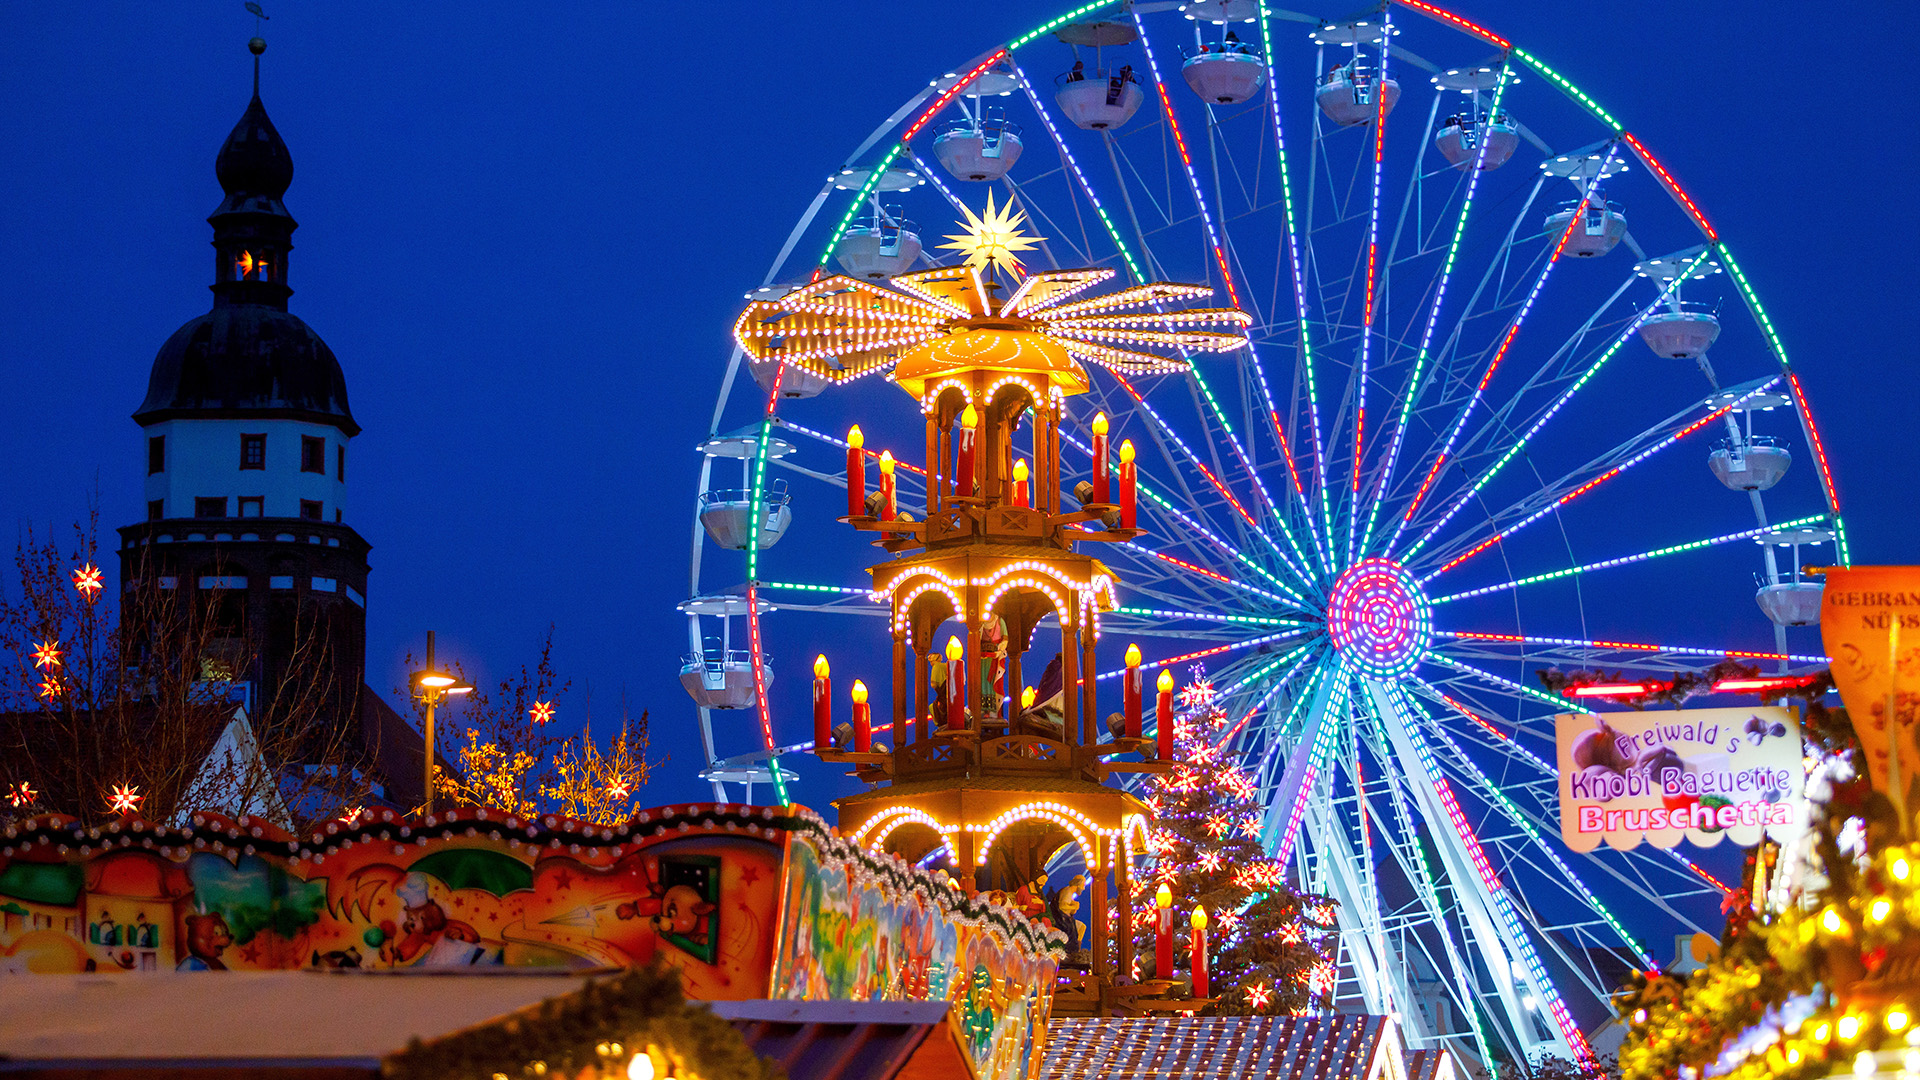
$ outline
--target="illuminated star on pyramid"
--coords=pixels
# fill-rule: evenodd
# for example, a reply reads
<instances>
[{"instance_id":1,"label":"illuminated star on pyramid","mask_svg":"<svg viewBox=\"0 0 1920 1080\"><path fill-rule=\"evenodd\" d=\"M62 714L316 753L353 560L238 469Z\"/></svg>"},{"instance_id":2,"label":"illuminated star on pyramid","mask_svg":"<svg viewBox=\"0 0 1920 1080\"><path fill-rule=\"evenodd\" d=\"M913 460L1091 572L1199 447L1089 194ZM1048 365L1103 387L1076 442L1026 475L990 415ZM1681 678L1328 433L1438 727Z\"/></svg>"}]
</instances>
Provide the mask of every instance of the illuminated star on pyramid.
<instances>
[{"instance_id":1,"label":"illuminated star on pyramid","mask_svg":"<svg viewBox=\"0 0 1920 1080\"><path fill-rule=\"evenodd\" d=\"M950 243L939 245L940 250L954 250L965 254L965 265L976 270L984 270L991 265L997 265L1014 272L1021 271L1021 261L1016 253L1033 249L1044 237L1025 235L1019 231L1026 219L1024 212L1013 210L1011 204L1004 208L996 208L993 194L989 193L984 214L977 215L967 206L960 207L967 220L962 233L946 235Z\"/></svg>"}]
</instances>

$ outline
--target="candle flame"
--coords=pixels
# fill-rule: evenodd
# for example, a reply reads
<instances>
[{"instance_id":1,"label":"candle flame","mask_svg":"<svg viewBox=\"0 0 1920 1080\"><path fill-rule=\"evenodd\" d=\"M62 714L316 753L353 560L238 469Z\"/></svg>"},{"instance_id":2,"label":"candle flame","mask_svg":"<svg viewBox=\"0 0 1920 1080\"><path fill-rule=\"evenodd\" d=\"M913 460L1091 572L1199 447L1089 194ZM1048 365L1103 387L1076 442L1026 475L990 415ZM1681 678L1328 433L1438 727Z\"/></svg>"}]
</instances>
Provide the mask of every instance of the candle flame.
<instances>
[{"instance_id":1,"label":"candle flame","mask_svg":"<svg viewBox=\"0 0 1920 1080\"><path fill-rule=\"evenodd\" d=\"M1020 700L1022 709L1031 709L1036 699L1036 688L1029 686L1022 689Z\"/></svg>"},{"instance_id":2,"label":"candle flame","mask_svg":"<svg viewBox=\"0 0 1920 1080\"><path fill-rule=\"evenodd\" d=\"M1094 435L1106 435L1109 430L1109 423L1104 412L1097 412L1091 424L1091 430Z\"/></svg>"},{"instance_id":3,"label":"candle flame","mask_svg":"<svg viewBox=\"0 0 1920 1080\"><path fill-rule=\"evenodd\" d=\"M977 426L979 422L979 413L970 402L960 415L960 421L962 426L970 429Z\"/></svg>"},{"instance_id":4,"label":"candle flame","mask_svg":"<svg viewBox=\"0 0 1920 1080\"><path fill-rule=\"evenodd\" d=\"M945 648L945 653L949 662L958 663L964 655L964 648L957 636L951 636Z\"/></svg>"},{"instance_id":5,"label":"candle flame","mask_svg":"<svg viewBox=\"0 0 1920 1080\"><path fill-rule=\"evenodd\" d=\"M828 660L823 654L817 656L816 660L813 665L813 670L816 678L826 679L829 675L830 671Z\"/></svg>"},{"instance_id":6,"label":"candle flame","mask_svg":"<svg viewBox=\"0 0 1920 1080\"><path fill-rule=\"evenodd\" d=\"M1156 893L1155 900L1156 906L1162 909L1169 909L1172 904L1172 893L1169 885L1163 882L1159 887Z\"/></svg>"},{"instance_id":7,"label":"candle flame","mask_svg":"<svg viewBox=\"0 0 1920 1080\"><path fill-rule=\"evenodd\" d=\"M1125 663L1127 667L1132 668L1138 667L1142 661L1142 656L1137 644L1129 644L1125 653Z\"/></svg>"},{"instance_id":8,"label":"candle flame","mask_svg":"<svg viewBox=\"0 0 1920 1080\"><path fill-rule=\"evenodd\" d=\"M1130 463L1135 459L1136 453L1134 446L1130 440L1124 440L1120 448L1119 453L1120 458L1123 463Z\"/></svg>"},{"instance_id":9,"label":"candle flame","mask_svg":"<svg viewBox=\"0 0 1920 1080\"><path fill-rule=\"evenodd\" d=\"M1160 693L1170 693L1174 687L1174 679L1169 670L1163 669L1160 673L1156 684L1157 688Z\"/></svg>"},{"instance_id":10,"label":"candle flame","mask_svg":"<svg viewBox=\"0 0 1920 1080\"><path fill-rule=\"evenodd\" d=\"M851 691L852 701L856 704L863 704L867 703L868 697L868 690L863 681L855 679Z\"/></svg>"},{"instance_id":11,"label":"candle flame","mask_svg":"<svg viewBox=\"0 0 1920 1080\"><path fill-rule=\"evenodd\" d=\"M855 424L849 429L847 441L850 448L856 450L862 449L864 445L864 435L859 425Z\"/></svg>"},{"instance_id":12,"label":"candle flame","mask_svg":"<svg viewBox=\"0 0 1920 1080\"><path fill-rule=\"evenodd\" d=\"M895 462L890 450L882 451L879 461L880 468L883 474L890 476L894 473Z\"/></svg>"},{"instance_id":13,"label":"candle flame","mask_svg":"<svg viewBox=\"0 0 1920 1080\"><path fill-rule=\"evenodd\" d=\"M1013 477L1016 482L1026 481L1029 477L1029 468L1025 459L1019 459L1014 463L1013 470Z\"/></svg>"},{"instance_id":14,"label":"candle flame","mask_svg":"<svg viewBox=\"0 0 1920 1080\"><path fill-rule=\"evenodd\" d=\"M1190 917L1190 925L1197 930L1203 930L1207 928L1209 920L1203 905L1196 905Z\"/></svg>"}]
</instances>

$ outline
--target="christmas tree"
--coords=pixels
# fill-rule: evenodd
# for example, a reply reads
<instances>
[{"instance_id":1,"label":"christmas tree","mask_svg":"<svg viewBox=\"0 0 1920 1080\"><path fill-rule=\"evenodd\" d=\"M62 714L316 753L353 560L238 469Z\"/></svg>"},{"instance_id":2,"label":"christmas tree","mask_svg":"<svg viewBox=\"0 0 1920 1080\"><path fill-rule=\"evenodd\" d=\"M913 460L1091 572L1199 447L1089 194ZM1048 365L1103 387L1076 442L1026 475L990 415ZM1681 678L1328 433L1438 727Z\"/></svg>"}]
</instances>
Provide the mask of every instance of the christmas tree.
<instances>
[{"instance_id":1,"label":"christmas tree","mask_svg":"<svg viewBox=\"0 0 1920 1080\"><path fill-rule=\"evenodd\" d=\"M1269 856L1258 840L1263 813L1254 781L1242 768L1239 754L1228 747L1239 723L1226 714L1203 670L1195 668L1193 681L1182 691L1174 735L1174 769L1156 776L1149 801L1158 824L1151 838L1151 866L1133 884L1136 978L1175 978L1174 973L1155 971L1156 893L1161 884L1169 885L1174 901L1174 962L1181 971L1191 971L1189 915L1195 905L1204 906L1208 917L1209 994L1216 1002L1202 1011L1208 1015L1302 1014L1328 1009L1333 987L1335 926L1331 899L1298 892L1287 883L1284 865Z\"/></svg>"}]
</instances>

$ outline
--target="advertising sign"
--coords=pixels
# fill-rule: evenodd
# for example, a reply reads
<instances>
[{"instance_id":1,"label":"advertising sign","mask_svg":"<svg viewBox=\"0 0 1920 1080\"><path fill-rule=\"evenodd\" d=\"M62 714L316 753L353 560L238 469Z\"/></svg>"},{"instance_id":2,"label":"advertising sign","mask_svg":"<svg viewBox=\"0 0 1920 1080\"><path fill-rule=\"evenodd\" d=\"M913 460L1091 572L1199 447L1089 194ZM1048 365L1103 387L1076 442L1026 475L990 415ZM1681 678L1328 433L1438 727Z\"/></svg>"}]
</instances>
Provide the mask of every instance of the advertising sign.
<instances>
[{"instance_id":1,"label":"advertising sign","mask_svg":"<svg viewBox=\"0 0 1920 1080\"><path fill-rule=\"evenodd\" d=\"M1920 719L1920 567L1905 566L1828 567L1820 620L1822 643L1832 660L1831 671L1868 761L1874 789L1889 794L1895 742L1888 723L1888 704L1893 701L1898 733L1898 769L1909 814L1920 796L1914 782L1920 775L1920 744L1915 743L1916 719Z\"/></svg>"},{"instance_id":2,"label":"advertising sign","mask_svg":"<svg viewBox=\"0 0 1920 1080\"><path fill-rule=\"evenodd\" d=\"M1793 838L1805 829L1801 735L1796 714L1786 707L1769 707L1558 715L1556 723L1563 840L1574 851L1590 851L1604 841L1615 849L1628 850L1645 841L1669 849L1684 840L1699 846L1715 846L1727 837L1743 847L1758 843L1763 831L1778 842Z\"/></svg>"}]
</instances>

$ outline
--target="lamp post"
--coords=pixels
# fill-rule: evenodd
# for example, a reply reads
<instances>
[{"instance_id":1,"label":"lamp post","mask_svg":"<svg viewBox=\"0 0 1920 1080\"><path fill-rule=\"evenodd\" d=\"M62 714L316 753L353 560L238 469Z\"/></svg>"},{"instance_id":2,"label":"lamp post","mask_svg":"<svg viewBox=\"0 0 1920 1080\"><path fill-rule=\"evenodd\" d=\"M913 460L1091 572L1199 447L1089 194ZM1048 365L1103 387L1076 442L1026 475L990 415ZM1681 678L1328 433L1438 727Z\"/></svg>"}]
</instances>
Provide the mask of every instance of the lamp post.
<instances>
[{"instance_id":1,"label":"lamp post","mask_svg":"<svg viewBox=\"0 0 1920 1080\"><path fill-rule=\"evenodd\" d=\"M414 695L425 702L426 708L424 727L425 750L424 761L425 790L424 795L423 814L431 814L433 810L436 757L435 744L435 713L437 704L451 695L461 695L471 692L475 687L436 666L434 631L428 631L425 669L411 673L411 682Z\"/></svg>"}]
</instances>

